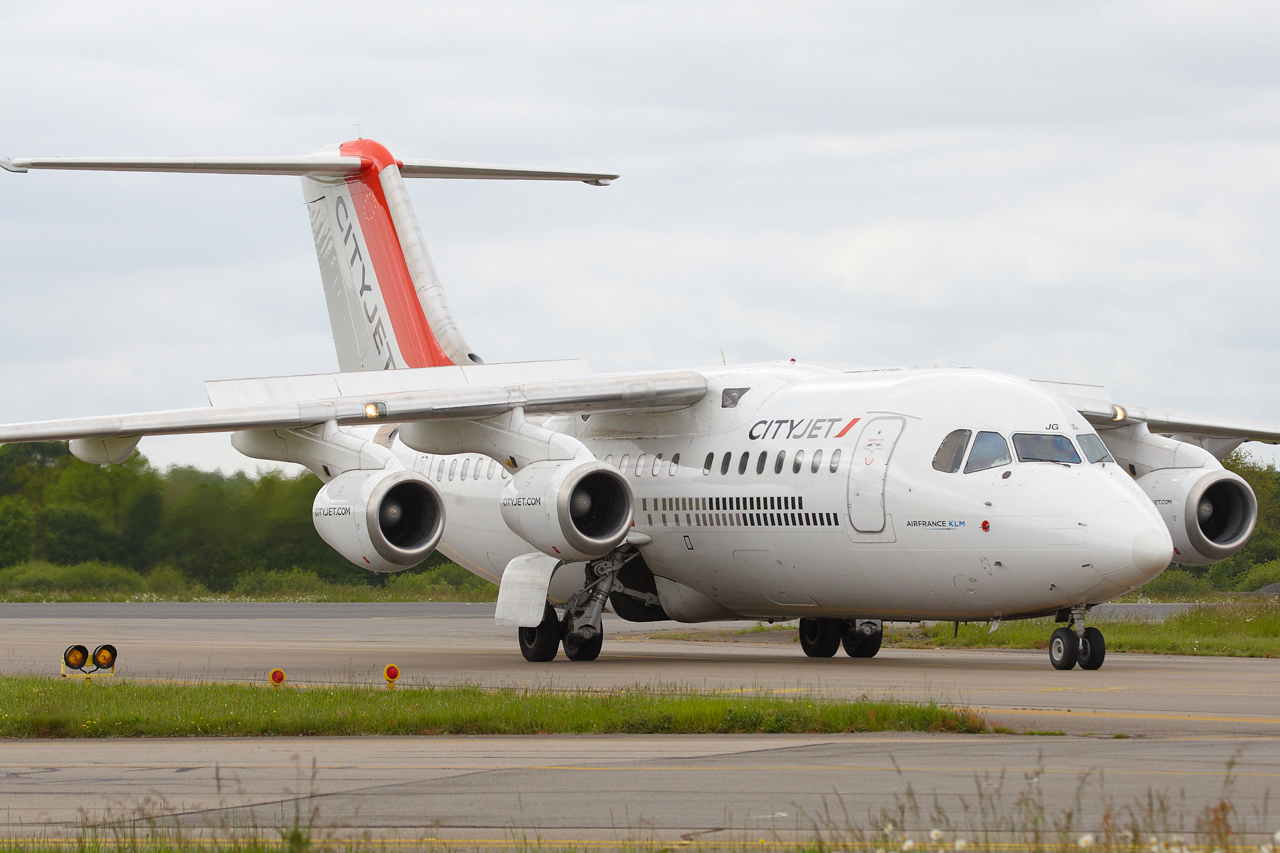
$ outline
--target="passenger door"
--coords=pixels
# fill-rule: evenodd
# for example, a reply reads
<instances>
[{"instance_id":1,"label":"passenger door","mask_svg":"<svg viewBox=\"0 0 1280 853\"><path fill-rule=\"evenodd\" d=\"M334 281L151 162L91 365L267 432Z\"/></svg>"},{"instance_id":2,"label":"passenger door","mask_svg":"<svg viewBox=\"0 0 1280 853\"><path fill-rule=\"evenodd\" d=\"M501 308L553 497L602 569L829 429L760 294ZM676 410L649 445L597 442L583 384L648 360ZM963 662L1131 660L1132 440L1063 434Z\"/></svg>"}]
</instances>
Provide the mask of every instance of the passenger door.
<instances>
[{"instance_id":1,"label":"passenger door","mask_svg":"<svg viewBox=\"0 0 1280 853\"><path fill-rule=\"evenodd\" d=\"M887 469L895 446L905 426L904 418L897 416L882 416L869 420L864 426L851 459L848 486L848 515L854 531L867 534L882 533L886 525L884 497Z\"/></svg>"}]
</instances>

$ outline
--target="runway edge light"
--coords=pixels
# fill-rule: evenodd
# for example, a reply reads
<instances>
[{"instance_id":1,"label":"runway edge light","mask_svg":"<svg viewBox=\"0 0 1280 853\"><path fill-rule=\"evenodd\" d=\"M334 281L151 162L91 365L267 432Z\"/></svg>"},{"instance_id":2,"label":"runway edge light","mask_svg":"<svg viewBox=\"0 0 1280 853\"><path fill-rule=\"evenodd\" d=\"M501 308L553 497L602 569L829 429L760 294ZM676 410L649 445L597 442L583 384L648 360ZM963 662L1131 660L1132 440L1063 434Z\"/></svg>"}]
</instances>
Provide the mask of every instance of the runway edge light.
<instances>
[{"instance_id":1,"label":"runway edge light","mask_svg":"<svg viewBox=\"0 0 1280 853\"><path fill-rule=\"evenodd\" d=\"M389 664L384 667L383 674L388 688L392 688L400 675L399 667L393 664Z\"/></svg>"},{"instance_id":2,"label":"runway edge light","mask_svg":"<svg viewBox=\"0 0 1280 853\"><path fill-rule=\"evenodd\" d=\"M278 687L285 683L286 677L285 672L279 668L273 668L269 674L269 681L273 686Z\"/></svg>"},{"instance_id":3,"label":"runway edge light","mask_svg":"<svg viewBox=\"0 0 1280 853\"><path fill-rule=\"evenodd\" d=\"M78 644L69 647L64 651L63 660L64 667L73 670L82 670L85 665L89 662L89 652L86 646Z\"/></svg>"}]
</instances>

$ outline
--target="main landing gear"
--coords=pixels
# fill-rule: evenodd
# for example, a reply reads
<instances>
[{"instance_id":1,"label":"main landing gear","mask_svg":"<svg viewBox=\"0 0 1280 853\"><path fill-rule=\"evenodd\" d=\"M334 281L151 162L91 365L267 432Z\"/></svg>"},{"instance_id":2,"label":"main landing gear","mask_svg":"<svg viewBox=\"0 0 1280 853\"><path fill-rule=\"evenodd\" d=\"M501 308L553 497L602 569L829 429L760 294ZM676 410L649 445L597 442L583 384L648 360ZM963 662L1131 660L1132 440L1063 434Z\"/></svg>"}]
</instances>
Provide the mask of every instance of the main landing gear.
<instances>
[{"instance_id":1,"label":"main landing gear","mask_svg":"<svg viewBox=\"0 0 1280 853\"><path fill-rule=\"evenodd\" d=\"M1070 626L1056 629L1051 636L1049 650L1050 660L1056 670L1069 670L1077 665L1086 670L1098 670L1103 664L1106 652L1104 636L1097 628L1084 626L1084 618L1090 608L1086 605L1079 605L1071 609L1069 618Z\"/></svg>"},{"instance_id":2,"label":"main landing gear","mask_svg":"<svg viewBox=\"0 0 1280 853\"><path fill-rule=\"evenodd\" d=\"M542 622L535 628L519 628L519 644L523 655L529 662L549 662L555 659L558 647L562 645L566 656L573 661L594 661L600 656L603 640L602 617L605 605L612 593L621 593L646 605L660 609L661 603L655 594L628 588L619 578L619 572L639 554L633 547L625 546L602 558L588 563L585 568L584 586L566 602L563 617L558 617L550 602L546 604Z\"/></svg>"},{"instance_id":3,"label":"main landing gear","mask_svg":"<svg viewBox=\"0 0 1280 853\"><path fill-rule=\"evenodd\" d=\"M808 657L833 657L842 645L848 656L858 658L872 658L880 651L883 635L882 621L876 620L845 620L830 618L802 618L798 630L801 647Z\"/></svg>"}]
</instances>

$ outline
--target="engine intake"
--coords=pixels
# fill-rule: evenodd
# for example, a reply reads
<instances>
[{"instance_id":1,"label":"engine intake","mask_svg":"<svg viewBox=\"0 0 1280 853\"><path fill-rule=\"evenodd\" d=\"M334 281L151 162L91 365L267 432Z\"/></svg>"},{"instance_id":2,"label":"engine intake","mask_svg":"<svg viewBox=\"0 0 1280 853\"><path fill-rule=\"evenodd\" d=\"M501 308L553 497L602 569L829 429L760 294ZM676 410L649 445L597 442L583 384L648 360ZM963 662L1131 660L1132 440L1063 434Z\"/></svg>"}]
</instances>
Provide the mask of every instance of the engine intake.
<instances>
[{"instance_id":1,"label":"engine intake","mask_svg":"<svg viewBox=\"0 0 1280 853\"><path fill-rule=\"evenodd\" d=\"M318 492L313 503L313 521L318 533L328 544L353 563L376 572L394 572L409 568L425 560L437 546L444 528L444 510L440 494L432 483L422 476L406 470L385 471L349 471L334 478Z\"/></svg>"},{"instance_id":2,"label":"engine intake","mask_svg":"<svg viewBox=\"0 0 1280 853\"><path fill-rule=\"evenodd\" d=\"M504 520L513 532L542 552L566 561L581 561L605 556L622 543L631 525L633 500L629 485L618 471L596 460L580 462L535 462L516 472L502 491L501 509Z\"/></svg>"},{"instance_id":3,"label":"engine intake","mask_svg":"<svg viewBox=\"0 0 1280 853\"><path fill-rule=\"evenodd\" d=\"M1231 557L1247 544L1256 524L1258 509L1256 497L1247 482L1235 474L1220 468L1157 469L1138 479L1138 484L1154 502L1168 526L1175 547L1174 562L1183 565L1210 565Z\"/></svg>"}]
</instances>

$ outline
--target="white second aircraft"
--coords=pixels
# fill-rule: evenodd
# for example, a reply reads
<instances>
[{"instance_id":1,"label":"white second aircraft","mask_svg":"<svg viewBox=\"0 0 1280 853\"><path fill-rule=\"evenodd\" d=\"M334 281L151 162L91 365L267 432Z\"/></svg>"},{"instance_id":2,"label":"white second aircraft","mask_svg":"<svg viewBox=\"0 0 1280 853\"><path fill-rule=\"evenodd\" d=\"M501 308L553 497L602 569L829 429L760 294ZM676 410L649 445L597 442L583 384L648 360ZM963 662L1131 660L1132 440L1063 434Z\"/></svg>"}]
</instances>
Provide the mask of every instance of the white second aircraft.
<instances>
[{"instance_id":1,"label":"white second aircraft","mask_svg":"<svg viewBox=\"0 0 1280 853\"><path fill-rule=\"evenodd\" d=\"M0 426L0 442L67 440L78 459L101 464L123 462L145 435L227 431L235 448L253 458L300 463L322 479L312 518L323 539L354 564L377 573L409 569L438 548L467 569L500 585L496 619L517 629L520 650L529 661L596 659L601 650L603 609L632 621L783 620L799 618L801 647L809 656L875 656L884 621L988 621L1057 615L1049 656L1056 669L1097 669L1105 658L1104 637L1084 621L1091 606L1134 590L1170 564L1209 565L1237 553L1254 530L1258 506L1250 487L1219 462L1244 440L1280 442L1280 425L1119 404L1101 387L1038 382L981 370L884 369L789 362L725 366L681 372L594 374L581 361L484 364L465 342L449 312L402 179L406 177L563 180L605 185L618 176L396 158L377 142L361 139L299 157L0 160L6 170L71 169L301 176L341 373L208 382L209 408Z\"/></svg>"}]
</instances>

